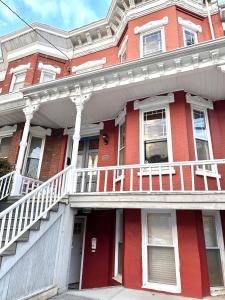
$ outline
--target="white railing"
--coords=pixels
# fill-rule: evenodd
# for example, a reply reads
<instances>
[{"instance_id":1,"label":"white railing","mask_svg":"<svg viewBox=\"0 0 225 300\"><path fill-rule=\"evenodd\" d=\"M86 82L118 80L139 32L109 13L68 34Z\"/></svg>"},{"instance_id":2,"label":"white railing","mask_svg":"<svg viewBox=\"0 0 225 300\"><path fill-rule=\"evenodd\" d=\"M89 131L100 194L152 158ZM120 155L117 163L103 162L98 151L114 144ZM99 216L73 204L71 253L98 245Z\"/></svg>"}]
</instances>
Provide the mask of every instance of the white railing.
<instances>
[{"instance_id":1,"label":"white railing","mask_svg":"<svg viewBox=\"0 0 225 300\"><path fill-rule=\"evenodd\" d=\"M2 253L22 235L36 223L40 219L46 216L47 213L66 195L67 191L68 182L68 178L72 169L71 167L68 167L47 181L30 193L23 197L5 210L0 213L0 254Z\"/></svg>"},{"instance_id":2,"label":"white railing","mask_svg":"<svg viewBox=\"0 0 225 300\"><path fill-rule=\"evenodd\" d=\"M133 192L168 192L213 191L218 191L225 190L225 159L220 160L202 161L194 161L152 164L102 167L87 169L76 169L76 180L77 184L74 188L73 192L78 194L85 193L110 193Z\"/></svg>"},{"instance_id":3,"label":"white railing","mask_svg":"<svg viewBox=\"0 0 225 300\"><path fill-rule=\"evenodd\" d=\"M0 201L4 199L9 196L11 189L14 176L15 172L15 171L12 172L2 177L0 177Z\"/></svg>"},{"instance_id":4,"label":"white railing","mask_svg":"<svg viewBox=\"0 0 225 300\"><path fill-rule=\"evenodd\" d=\"M43 184L43 182L39 180L23 176L22 178L21 191L21 195L25 195L31 192L38 187Z\"/></svg>"}]
</instances>

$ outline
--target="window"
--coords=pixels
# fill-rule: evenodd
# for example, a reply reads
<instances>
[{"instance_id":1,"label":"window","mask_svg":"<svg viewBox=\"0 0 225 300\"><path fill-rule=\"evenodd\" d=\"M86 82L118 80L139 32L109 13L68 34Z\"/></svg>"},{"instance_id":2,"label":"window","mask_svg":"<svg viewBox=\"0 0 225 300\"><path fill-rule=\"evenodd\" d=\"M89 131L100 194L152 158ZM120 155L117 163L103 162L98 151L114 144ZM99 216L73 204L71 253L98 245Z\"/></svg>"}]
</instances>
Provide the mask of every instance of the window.
<instances>
[{"instance_id":1,"label":"window","mask_svg":"<svg viewBox=\"0 0 225 300\"><path fill-rule=\"evenodd\" d=\"M224 287L225 280L224 271L224 246L222 232L220 216L219 212L215 212L213 213L206 213L203 217L204 232L205 238L206 249L208 264L208 268L210 280L210 284L211 288L220 287Z\"/></svg>"},{"instance_id":2,"label":"window","mask_svg":"<svg viewBox=\"0 0 225 300\"><path fill-rule=\"evenodd\" d=\"M126 47L123 52L122 52L120 57L121 63L122 63L126 62L127 54Z\"/></svg>"},{"instance_id":3,"label":"window","mask_svg":"<svg viewBox=\"0 0 225 300\"><path fill-rule=\"evenodd\" d=\"M124 159L125 143L125 122L123 122L123 123L119 125L119 133L118 150L118 165L124 165Z\"/></svg>"},{"instance_id":4,"label":"window","mask_svg":"<svg viewBox=\"0 0 225 300\"><path fill-rule=\"evenodd\" d=\"M176 212L165 212L143 211L142 227L143 241L143 264L144 276L143 281L144 287L167 291L176 292L180 289L179 267L178 244L177 239L176 216Z\"/></svg>"},{"instance_id":5,"label":"window","mask_svg":"<svg viewBox=\"0 0 225 300\"><path fill-rule=\"evenodd\" d=\"M11 143L12 137L5 137L1 139L0 137L0 158L7 158L9 154L9 151Z\"/></svg>"},{"instance_id":6,"label":"window","mask_svg":"<svg viewBox=\"0 0 225 300\"><path fill-rule=\"evenodd\" d=\"M122 280L122 269L123 251L123 210L120 209L116 211L116 227L115 246L115 265L114 276L117 280L121 282Z\"/></svg>"},{"instance_id":7,"label":"window","mask_svg":"<svg viewBox=\"0 0 225 300\"><path fill-rule=\"evenodd\" d=\"M156 31L144 34L143 33L142 40L142 54L141 56L143 57L156 53L164 51L163 30L164 29L161 29Z\"/></svg>"},{"instance_id":8,"label":"window","mask_svg":"<svg viewBox=\"0 0 225 300\"><path fill-rule=\"evenodd\" d=\"M42 71L41 75L40 80L41 83L51 81L55 79L56 75L56 74L52 72Z\"/></svg>"},{"instance_id":9,"label":"window","mask_svg":"<svg viewBox=\"0 0 225 300\"><path fill-rule=\"evenodd\" d=\"M40 169L41 167L41 163L43 152L43 147L44 139L42 138L31 136L30 139L30 141L27 153L27 157L25 166L25 170L24 175L28 177L35 178L39 178Z\"/></svg>"},{"instance_id":10,"label":"window","mask_svg":"<svg viewBox=\"0 0 225 300\"><path fill-rule=\"evenodd\" d=\"M161 110L149 111L143 113L144 131L143 136L144 134L144 163L153 163L168 162L169 160L168 152L167 137L167 126L166 113L166 109L159 109Z\"/></svg>"},{"instance_id":11,"label":"window","mask_svg":"<svg viewBox=\"0 0 225 300\"><path fill-rule=\"evenodd\" d=\"M197 39L197 34L195 32L185 29L183 29L184 37L184 45L186 46L190 46L197 43L198 42Z\"/></svg>"},{"instance_id":12,"label":"window","mask_svg":"<svg viewBox=\"0 0 225 300\"><path fill-rule=\"evenodd\" d=\"M17 92L22 88L24 87L25 80L26 76L26 72L22 72L24 73L15 73L13 76L10 89L10 92Z\"/></svg>"}]
</instances>

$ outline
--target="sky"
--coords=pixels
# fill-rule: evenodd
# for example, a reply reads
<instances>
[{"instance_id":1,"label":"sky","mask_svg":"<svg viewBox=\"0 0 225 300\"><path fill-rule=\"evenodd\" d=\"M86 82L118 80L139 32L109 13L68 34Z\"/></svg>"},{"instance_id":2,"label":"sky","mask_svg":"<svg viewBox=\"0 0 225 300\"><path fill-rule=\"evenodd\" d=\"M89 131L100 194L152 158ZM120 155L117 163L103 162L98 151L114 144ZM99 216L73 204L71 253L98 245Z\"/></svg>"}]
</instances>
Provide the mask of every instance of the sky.
<instances>
[{"instance_id":1,"label":"sky","mask_svg":"<svg viewBox=\"0 0 225 300\"><path fill-rule=\"evenodd\" d=\"M71 30L101 19L106 16L112 0L1 0L3 1L14 10L24 19L30 24L36 22L43 23L67 30ZM10 32L12 32L25 26L18 18L14 15L0 2L0 37Z\"/></svg>"}]
</instances>

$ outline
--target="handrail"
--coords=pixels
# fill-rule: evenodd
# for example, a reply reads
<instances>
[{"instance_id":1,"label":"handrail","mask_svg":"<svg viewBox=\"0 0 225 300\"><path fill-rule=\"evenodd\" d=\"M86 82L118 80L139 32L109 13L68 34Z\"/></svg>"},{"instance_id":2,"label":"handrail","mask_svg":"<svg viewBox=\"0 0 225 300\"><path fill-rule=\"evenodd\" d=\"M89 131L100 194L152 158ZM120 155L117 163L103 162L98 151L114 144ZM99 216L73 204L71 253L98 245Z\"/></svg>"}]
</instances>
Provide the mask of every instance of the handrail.
<instances>
[{"instance_id":1,"label":"handrail","mask_svg":"<svg viewBox=\"0 0 225 300\"><path fill-rule=\"evenodd\" d=\"M68 177L70 175L71 165L65 169L54 176L31 192L0 213L0 254L2 253L22 235L29 229L39 220L43 217L66 195L67 191L67 187Z\"/></svg>"},{"instance_id":2,"label":"handrail","mask_svg":"<svg viewBox=\"0 0 225 300\"><path fill-rule=\"evenodd\" d=\"M1 177L0 178L0 201L4 199L8 196L10 195L11 185L12 187L12 182L14 177L15 171L13 171Z\"/></svg>"}]
</instances>

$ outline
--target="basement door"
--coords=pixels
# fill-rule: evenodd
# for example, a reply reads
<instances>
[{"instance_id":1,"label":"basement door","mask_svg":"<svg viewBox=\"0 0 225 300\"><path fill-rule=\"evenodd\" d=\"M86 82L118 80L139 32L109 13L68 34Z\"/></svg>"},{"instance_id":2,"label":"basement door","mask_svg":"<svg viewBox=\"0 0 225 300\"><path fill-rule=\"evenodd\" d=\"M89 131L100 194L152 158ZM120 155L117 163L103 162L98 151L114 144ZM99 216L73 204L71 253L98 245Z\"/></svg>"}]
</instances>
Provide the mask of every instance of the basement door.
<instances>
[{"instance_id":1,"label":"basement door","mask_svg":"<svg viewBox=\"0 0 225 300\"><path fill-rule=\"evenodd\" d=\"M85 225L85 218L77 217L75 217L74 227L73 231L73 235L71 251L71 260L70 264L69 281L69 288L78 289L80 288L81 275L81 271L83 256L83 245L84 241Z\"/></svg>"}]
</instances>

